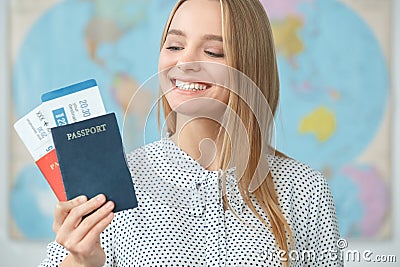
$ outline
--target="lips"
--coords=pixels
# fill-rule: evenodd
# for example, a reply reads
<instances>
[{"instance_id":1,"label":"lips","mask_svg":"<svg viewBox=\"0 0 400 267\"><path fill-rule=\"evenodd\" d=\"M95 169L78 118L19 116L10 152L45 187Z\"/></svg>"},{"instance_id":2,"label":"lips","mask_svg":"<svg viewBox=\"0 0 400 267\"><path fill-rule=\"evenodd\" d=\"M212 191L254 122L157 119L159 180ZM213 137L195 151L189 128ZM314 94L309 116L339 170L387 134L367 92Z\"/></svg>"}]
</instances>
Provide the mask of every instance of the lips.
<instances>
[{"instance_id":1,"label":"lips","mask_svg":"<svg viewBox=\"0 0 400 267\"><path fill-rule=\"evenodd\" d=\"M190 82L177 79L173 79L172 82L176 87L177 89L185 91L197 92L198 91L203 91L211 87L213 85L201 82Z\"/></svg>"}]
</instances>

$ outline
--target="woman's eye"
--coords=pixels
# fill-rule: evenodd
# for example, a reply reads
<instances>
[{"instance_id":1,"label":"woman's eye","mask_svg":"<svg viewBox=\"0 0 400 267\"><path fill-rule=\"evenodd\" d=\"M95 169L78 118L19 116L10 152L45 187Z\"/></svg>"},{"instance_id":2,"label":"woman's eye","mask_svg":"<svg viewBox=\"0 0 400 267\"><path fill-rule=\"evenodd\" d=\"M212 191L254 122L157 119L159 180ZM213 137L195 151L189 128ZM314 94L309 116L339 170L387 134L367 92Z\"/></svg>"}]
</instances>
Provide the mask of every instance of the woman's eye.
<instances>
[{"instance_id":1,"label":"woman's eye","mask_svg":"<svg viewBox=\"0 0 400 267\"><path fill-rule=\"evenodd\" d=\"M219 58L223 58L224 56L224 54L222 53L217 53L210 51L205 51L206 54L212 57Z\"/></svg>"},{"instance_id":2,"label":"woman's eye","mask_svg":"<svg viewBox=\"0 0 400 267\"><path fill-rule=\"evenodd\" d=\"M170 46L166 48L167 50L174 51L179 51L183 49L182 47L174 46Z\"/></svg>"}]
</instances>

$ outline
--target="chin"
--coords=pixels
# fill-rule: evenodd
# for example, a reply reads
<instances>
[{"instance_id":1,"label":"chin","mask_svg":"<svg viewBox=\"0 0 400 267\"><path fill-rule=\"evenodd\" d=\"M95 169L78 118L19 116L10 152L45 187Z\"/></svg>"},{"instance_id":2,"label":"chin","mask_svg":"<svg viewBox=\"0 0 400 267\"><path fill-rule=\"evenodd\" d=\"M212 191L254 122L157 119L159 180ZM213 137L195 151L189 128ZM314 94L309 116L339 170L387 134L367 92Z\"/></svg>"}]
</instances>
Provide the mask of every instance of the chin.
<instances>
[{"instance_id":1,"label":"chin","mask_svg":"<svg viewBox=\"0 0 400 267\"><path fill-rule=\"evenodd\" d=\"M195 103L191 101L179 105L177 106L171 106L172 109L179 115L181 115L192 119L199 118L207 118L220 122L226 110L226 106L204 105L200 103Z\"/></svg>"}]
</instances>

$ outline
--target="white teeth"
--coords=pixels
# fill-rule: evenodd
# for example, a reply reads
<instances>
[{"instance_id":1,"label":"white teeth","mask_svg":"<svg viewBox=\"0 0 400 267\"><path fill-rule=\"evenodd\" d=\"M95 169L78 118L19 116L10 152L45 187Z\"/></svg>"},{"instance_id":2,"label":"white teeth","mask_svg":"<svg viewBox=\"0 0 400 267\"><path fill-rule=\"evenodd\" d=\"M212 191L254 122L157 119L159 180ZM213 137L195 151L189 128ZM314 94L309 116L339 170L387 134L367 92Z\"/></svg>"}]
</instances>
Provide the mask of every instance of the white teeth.
<instances>
[{"instance_id":1,"label":"white teeth","mask_svg":"<svg viewBox=\"0 0 400 267\"><path fill-rule=\"evenodd\" d=\"M194 91L199 90L201 91L207 89L207 86L202 84L196 83L190 83L177 80L176 80L175 84L177 88L184 90L189 90Z\"/></svg>"}]
</instances>

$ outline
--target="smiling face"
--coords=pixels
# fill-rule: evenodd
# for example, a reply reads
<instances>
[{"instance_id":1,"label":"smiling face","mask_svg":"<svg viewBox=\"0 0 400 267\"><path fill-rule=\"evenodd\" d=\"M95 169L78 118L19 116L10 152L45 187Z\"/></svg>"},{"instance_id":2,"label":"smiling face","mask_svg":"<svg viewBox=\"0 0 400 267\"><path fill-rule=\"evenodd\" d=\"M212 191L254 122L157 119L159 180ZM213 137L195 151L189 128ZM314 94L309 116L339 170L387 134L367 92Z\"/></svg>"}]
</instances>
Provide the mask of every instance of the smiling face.
<instances>
[{"instance_id":1,"label":"smiling face","mask_svg":"<svg viewBox=\"0 0 400 267\"><path fill-rule=\"evenodd\" d=\"M218 85L224 84L224 80L227 76L227 72L226 61L223 48L221 10L219 1L213 0L188 0L179 7L174 16L167 32L166 40L161 49L159 61L160 81L162 90L171 108L178 113L184 114L190 116L206 116L220 114L225 110L230 91Z\"/></svg>"}]
</instances>

